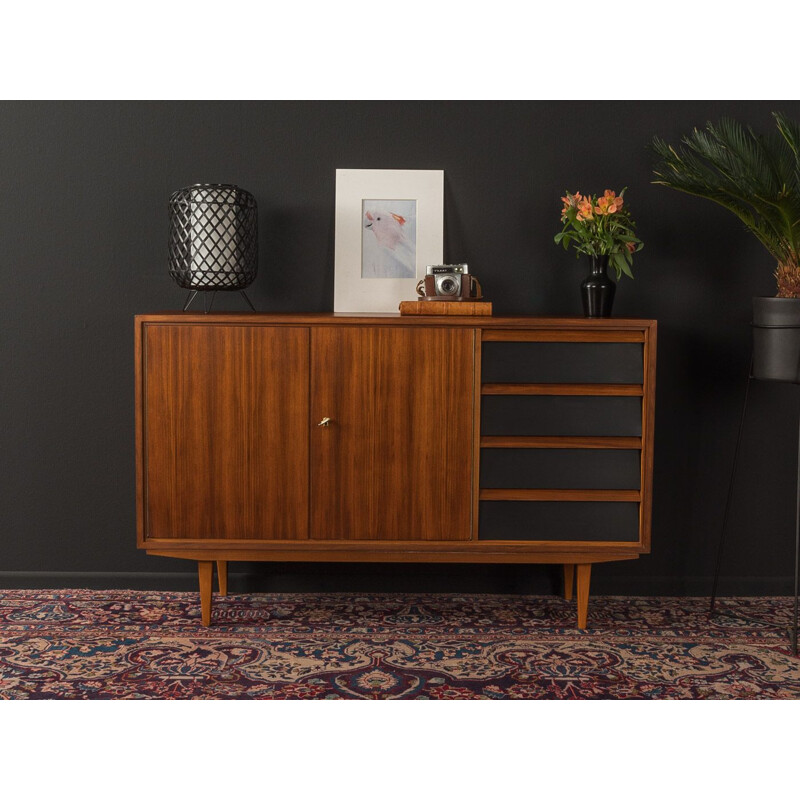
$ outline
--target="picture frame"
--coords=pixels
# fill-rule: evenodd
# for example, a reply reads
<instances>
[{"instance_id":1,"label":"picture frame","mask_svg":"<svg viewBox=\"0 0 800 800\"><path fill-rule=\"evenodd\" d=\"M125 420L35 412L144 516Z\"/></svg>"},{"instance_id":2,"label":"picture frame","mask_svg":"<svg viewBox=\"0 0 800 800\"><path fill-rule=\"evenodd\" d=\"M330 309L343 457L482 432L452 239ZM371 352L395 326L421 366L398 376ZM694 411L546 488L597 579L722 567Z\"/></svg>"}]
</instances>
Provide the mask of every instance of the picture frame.
<instances>
[{"instance_id":1,"label":"picture frame","mask_svg":"<svg viewBox=\"0 0 800 800\"><path fill-rule=\"evenodd\" d=\"M336 169L334 312L397 313L400 301L415 299L417 282L424 277L426 265L443 263L443 204L444 170L392 170Z\"/></svg>"}]
</instances>

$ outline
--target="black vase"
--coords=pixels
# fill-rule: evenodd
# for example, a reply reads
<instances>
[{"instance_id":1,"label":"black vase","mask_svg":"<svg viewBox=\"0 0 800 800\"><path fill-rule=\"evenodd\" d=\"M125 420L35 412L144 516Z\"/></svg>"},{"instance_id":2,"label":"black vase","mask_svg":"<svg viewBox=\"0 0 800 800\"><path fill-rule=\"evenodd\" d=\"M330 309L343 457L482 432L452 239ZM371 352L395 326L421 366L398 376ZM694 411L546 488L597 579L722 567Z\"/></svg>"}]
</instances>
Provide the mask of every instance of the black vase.
<instances>
[{"instance_id":1,"label":"black vase","mask_svg":"<svg viewBox=\"0 0 800 800\"><path fill-rule=\"evenodd\" d=\"M755 379L800 383L800 299L769 297L753 297L753 358L752 375Z\"/></svg>"},{"instance_id":2,"label":"black vase","mask_svg":"<svg viewBox=\"0 0 800 800\"><path fill-rule=\"evenodd\" d=\"M581 284L581 293L583 305L584 316L592 318L603 317L610 317L615 293L616 285L608 276L607 271L609 259L609 255L590 256L590 274Z\"/></svg>"}]
</instances>

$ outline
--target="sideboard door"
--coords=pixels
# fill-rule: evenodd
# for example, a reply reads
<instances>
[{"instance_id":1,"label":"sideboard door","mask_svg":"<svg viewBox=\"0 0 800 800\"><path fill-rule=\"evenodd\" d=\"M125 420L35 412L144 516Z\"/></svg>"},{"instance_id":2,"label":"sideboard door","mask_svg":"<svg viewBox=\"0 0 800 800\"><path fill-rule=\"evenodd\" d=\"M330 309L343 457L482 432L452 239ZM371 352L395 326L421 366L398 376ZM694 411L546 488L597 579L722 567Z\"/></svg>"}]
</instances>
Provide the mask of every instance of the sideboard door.
<instances>
[{"instance_id":1,"label":"sideboard door","mask_svg":"<svg viewBox=\"0 0 800 800\"><path fill-rule=\"evenodd\" d=\"M308 329L249 325L157 324L144 327L143 350L143 407L145 536L149 539L304 539L308 537Z\"/></svg>"},{"instance_id":2,"label":"sideboard door","mask_svg":"<svg viewBox=\"0 0 800 800\"><path fill-rule=\"evenodd\" d=\"M470 329L377 327L322 327L311 329L311 536L318 539L435 540L464 540L470 538L472 501L474 393L474 331Z\"/></svg>"}]
</instances>

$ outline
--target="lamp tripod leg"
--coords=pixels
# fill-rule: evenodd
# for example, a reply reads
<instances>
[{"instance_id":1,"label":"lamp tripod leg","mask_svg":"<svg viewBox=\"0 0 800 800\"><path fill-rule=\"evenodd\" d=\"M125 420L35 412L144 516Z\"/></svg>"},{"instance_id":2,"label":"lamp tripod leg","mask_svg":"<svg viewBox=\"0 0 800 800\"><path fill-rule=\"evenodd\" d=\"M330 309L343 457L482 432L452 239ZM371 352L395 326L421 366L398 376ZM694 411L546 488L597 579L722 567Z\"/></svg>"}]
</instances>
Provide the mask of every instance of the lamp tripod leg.
<instances>
[{"instance_id":1,"label":"lamp tripod leg","mask_svg":"<svg viewBox=\"0 0 800 800\"><path fill-rule=\"evenodd\" d=\"M190 290L188 297L184 305L183 310L185 313L199 292L195 290Z\"/></svg>"},{"instance_id":2,"label":"lamp tripod leg","mask_svg":"<svg viewBox=\"0 0 800 800\"><path fill-rule=\"evenodd\" d=\"M253 305L249 298L244 290L240 290L240 293L247 303L253 313L256 313L256 310Z\"/></svg>"}]
</instances>

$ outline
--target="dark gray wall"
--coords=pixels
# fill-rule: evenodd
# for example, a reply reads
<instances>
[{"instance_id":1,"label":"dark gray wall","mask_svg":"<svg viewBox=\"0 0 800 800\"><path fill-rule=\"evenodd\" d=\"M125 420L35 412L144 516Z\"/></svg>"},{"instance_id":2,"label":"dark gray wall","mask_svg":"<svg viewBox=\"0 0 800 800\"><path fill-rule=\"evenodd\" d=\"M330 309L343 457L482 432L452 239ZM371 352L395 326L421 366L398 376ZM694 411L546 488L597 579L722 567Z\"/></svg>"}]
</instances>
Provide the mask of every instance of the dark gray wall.
<instances>
[{"instance_id":1,"label":"dark gray wall","mask_svg":"<svg viewBox=\"0 0 800 800\"><path fill-rule=\"evenodd\" d=\"M771 259L730 214L708 203L651 184L652 159L646 148L654 133L673 141L692 127L727 114L765 131L775 109L800 118L798 102L291 102L84 102L0 103L0 553L0 586L114 586L190 588L191 564L146 556L134 549L133 314L178 308L185 297L166 272L167 197L178 187L198 182L235 182L255 194L259 204L261 270L250 294L261 311L324 311L332 309L335 168L445 169L445 259L469 261L499 313L579 314L578 287L586 266L552 243L564 189L588 192L625 186L645 247L635 262L636 279L619 285L614 314L658 318L659 340L653 553L637 561L597 567L593 589L607 592L706 593L710 585L747 366L751 296L774 293ZM777 592L791 588L798 388L754 384L724 574L728 591ZM460 591L548 591L556 577L551 568L506 566L234 565L239 589L416 589ZM239 308L239 297L218 299L218 309Z\"/></svg>"}]
</instances>

